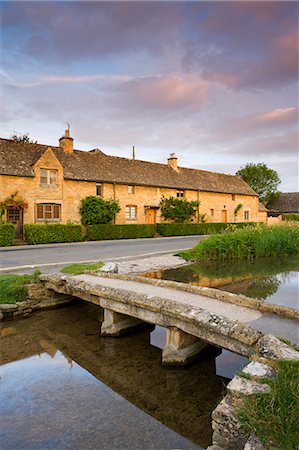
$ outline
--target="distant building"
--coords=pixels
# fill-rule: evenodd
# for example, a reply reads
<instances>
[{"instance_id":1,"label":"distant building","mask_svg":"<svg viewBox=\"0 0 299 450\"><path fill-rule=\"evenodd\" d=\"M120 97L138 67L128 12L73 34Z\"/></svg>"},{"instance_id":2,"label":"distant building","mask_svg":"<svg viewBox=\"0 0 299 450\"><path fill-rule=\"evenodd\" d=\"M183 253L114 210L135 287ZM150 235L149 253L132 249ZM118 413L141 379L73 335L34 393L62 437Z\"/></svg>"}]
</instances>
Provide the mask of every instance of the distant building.
<instances>
[{"instance_id":1,"label":"distant building","mask_svg":"<svg viewBox=\"0 0 299 450\"><path fill-rule=\"evenodd\" d=\"M284 214L299 214L299 192L292 192L290 193L281 193L280 197L276 200L269 206L268 211L270 216L278 216Z\"/></svg>"},{"instance_id":2,"label":"distant building","mask_svg":"<svg viewBox=\"0 0 299 450\"><path fill-rule=\"evenodd\" d=\"M98 149L83 151L73 149L73 140L66 129L65 135L59 139L59 147L28 143L22 143L0 138L0 202L17 191L29 206L25 209L6 206L4 220L14 222L21 236L23 223L68 222L80 222L79 208L82 199L91 195L102 196L107 199L118 199L121 209L115 218L115 224L131 223L153 223L162 221L159 206L162 196L168 197L172 196L189 200L198 200L200 204L195 221L200 221L201 214L205 214L208 221L219 222L267 221L265 211L260 211L258 196L241 177L180 167L176 155L171 153L166 164L161 164L120 157L108 156Z\"/></svg>"}]
</instances>

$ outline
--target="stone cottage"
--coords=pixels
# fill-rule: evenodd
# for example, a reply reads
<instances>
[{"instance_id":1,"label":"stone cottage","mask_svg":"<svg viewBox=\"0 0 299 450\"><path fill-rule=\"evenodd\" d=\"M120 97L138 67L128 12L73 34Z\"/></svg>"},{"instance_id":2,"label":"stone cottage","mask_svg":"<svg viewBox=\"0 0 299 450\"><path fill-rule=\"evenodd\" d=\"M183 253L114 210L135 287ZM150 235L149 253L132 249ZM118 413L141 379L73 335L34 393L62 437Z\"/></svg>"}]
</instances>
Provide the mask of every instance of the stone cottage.
<instances>
[{"instance_id":1,"label":"stone cottage","mask_svg":"<svg viewBox=\"0 0 299 450\"><path fill-rule=\"evenodd\" d=\"M115 224L131 223L153 223L162 221L158 204L163 196L168 197L172 196L200 202L195 221L200 221L201 214L205 214L208 221L213 222L255 221L266 220L259 213L259 203L257 195L240 177L177 166L178 162L176 155L171 153L166 164L155 163L107 155L98 149L87 151L74 150L73 139L66 130L65 135L59 139L59 147L19 142L0 138L0 203L16 191L26 203L27 208L7 206L4 212L4 220L15 223L21 236L23 223L66 222L80 222L79 207L82 199L91 195L102 196L106 199L118 199L121 209L115 218Z\"/></svg>"}]
</instances>

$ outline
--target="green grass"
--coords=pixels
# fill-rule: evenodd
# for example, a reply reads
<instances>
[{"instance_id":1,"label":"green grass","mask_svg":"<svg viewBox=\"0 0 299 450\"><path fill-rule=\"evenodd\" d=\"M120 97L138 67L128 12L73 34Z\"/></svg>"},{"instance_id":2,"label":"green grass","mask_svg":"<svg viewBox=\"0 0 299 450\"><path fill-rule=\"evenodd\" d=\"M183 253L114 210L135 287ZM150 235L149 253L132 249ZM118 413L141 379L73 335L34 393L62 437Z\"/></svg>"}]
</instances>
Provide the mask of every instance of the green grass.
<instances>
[{"instance_id":1,"label":"green grass","mask_svg":"<svg viewBox=\"0 0 299 450\"><path fill-rule=\"evenodd\" d=\"M63 268L61 271L61 272L69 274L81 274L88 270L96 270L101 268L104 264L105 263L99 262L95 263L87 264L79 264L81 263L76 264L72 264Z\"/></svg>"},{"instance_id":2,"label":"green grass","mask_svg":"<svg viewBox=\"0 0 299 450\"><path fill-rule=\"evenodd\" d=\"M178 254L187 260L216 259L222 259L245 258L250 259L264 257L274 257L290 255L295 255L299 253L299 225L285 224L272 226L262 225L251 226L231 232L212 236L202 241L191 250L181 252Z\"/></svg>"},{"instance_id":3,"label":"green grass","mask_svg":"<svg viewBox=\"0 0 299 450\"><path fill-rule=\"evenodd\" d=\"M271 392L268 394L263 394L252 396L245 398L243 407L239 409L238 416L244 428L248 433L253 432L261 441L266 449L289 450L295 450L299 448L299 430L298 426L299 420L299 361L279 361L277 364L278 375L276 379L265 379L265 382L271 386Z\"/></svg>"},{"instance_id":4,"label":"green grass","mask_svg":"<svg viewBox=\"0 0 299 450\"><path fill-rule=\"evenodd\" d=\"M28 291L25 285L27 284L36 282L41 272L37 270L33 274L17 275L0 275L0 304L8 303L12 304L18 302L27 300Z\"/></svg>"}]
</instances>

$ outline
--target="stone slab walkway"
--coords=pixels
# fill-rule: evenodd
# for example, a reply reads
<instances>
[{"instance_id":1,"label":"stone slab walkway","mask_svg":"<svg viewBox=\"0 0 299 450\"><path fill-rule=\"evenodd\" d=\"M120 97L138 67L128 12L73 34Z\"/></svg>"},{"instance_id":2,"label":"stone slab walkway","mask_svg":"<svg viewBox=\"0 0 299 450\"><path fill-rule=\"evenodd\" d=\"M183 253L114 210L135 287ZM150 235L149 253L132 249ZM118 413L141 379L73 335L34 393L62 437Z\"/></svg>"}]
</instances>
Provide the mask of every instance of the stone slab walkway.
<instances>
[{"instance_id":1,"label":"stone slab walkway","mask_svg":"<svg viewBox=\"0 0 299 450\"><path fill-rule=\"evenodd\" d=\"M257 330L266 334L270 334L287 339L295 343L299 342L299 331L298 320L278 316L274 314L265 313L237 305L200 295L177 290L172 288L157 286L135 281L110 278L99 277L87 274L84 274L73 277L75 278L95 285L127 290L142 294L149 296L166 298L184 304L192 306L198 306L212 313L223 316L231 320L237 320L243 323L246 323Z\"/></svg>"}]
</instances>

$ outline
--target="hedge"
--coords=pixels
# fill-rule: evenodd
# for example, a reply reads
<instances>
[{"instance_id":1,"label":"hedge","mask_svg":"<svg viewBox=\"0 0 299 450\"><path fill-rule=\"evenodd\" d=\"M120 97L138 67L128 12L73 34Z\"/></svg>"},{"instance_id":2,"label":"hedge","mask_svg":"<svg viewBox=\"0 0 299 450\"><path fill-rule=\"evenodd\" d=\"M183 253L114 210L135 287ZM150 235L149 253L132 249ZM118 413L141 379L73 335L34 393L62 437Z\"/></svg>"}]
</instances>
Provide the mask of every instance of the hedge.
<instances>
[{"instance_id":1,"label":"hedge","mask_svg":"<svg viewBox=\"0 0 299 450\"><path fill-rule=\"evenodd\" d=\"M82 226L75 224L24 224L25 239L28 244L43 244L54 243L71 242L75 242L82 241Z\"/></svg>"},{"instance_id":2,"label":"hedge","mask_svg":"<svg viewBox=\"0 0 299 450\"><path fill-rule=\"evenodd\" d=\"M11 223L4 223L0 224L0 247L9 246L13 245L14 233L14 225Z\"/></svg>"},{"instance_id":3,"label":"hedge","mask_svg":"<svg viewBox=\"0 0 299 450\"><path fill-rule=\"evenodd\" d=\"M284 214L282 215L282 219L286 221L299 221L299 214L291 213L289 214Z\"/></svg>"},{"instance_id":4,"label":"hedge","mask_svg":"<svg viewBox=\"0 0 299 450\"><path fill-rule=\"evenodd\" d=\"M122 225L102 224L100 225L88 225L86 228L86 240L91 241L102 240L125 239L144 238L149 237L153 237L156 233L156 226L147 224L128 224Z\"/></svg>"},{"instance_id":5,"label":"hedge","mask_svg":"<svg viewBox=\"0 0 299 450\"><path fill-rule=\"evenodd\" d=\"M163 236L174 236L197 235L201 235L216 234L220 233L224 230L229 226L233 225L237 228L242 228L249 225L253 225L254 222L224 223L220 222L221 223L157 223L156 225L158 233Z\"/></svg>"}]
</instances>

